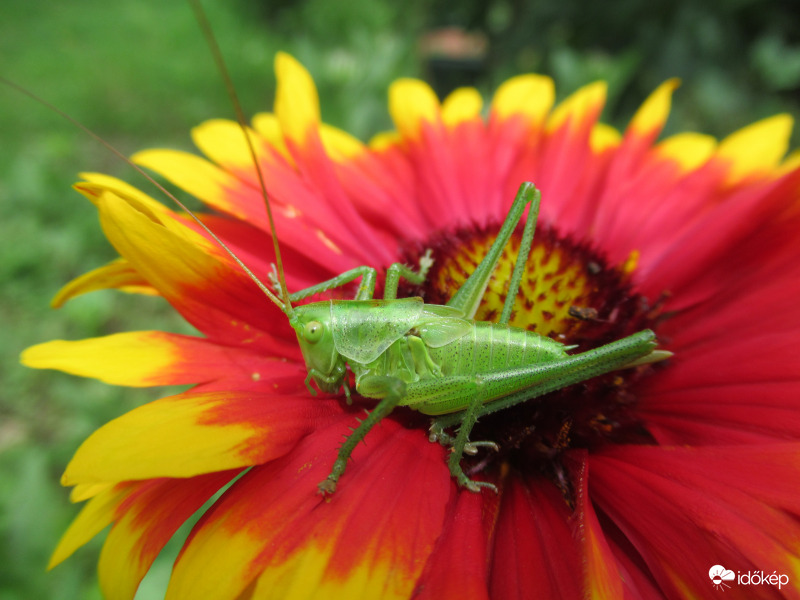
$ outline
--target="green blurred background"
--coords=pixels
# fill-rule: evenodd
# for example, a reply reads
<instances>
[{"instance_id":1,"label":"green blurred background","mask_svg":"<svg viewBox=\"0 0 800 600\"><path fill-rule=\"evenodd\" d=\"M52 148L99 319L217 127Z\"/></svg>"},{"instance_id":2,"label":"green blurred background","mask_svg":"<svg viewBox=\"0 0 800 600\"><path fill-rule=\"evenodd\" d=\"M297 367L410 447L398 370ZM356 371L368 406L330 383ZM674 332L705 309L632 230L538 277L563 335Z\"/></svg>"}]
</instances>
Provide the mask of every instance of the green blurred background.
<instances>
[{"instance_id":1,"label":"green blurred background","mask_svg":"<svg viewBox=\"0 0 800 600\"><path fill-rule=\"evenodd\" d=\"M400 75L432 79L440 90L456 83L473 83L488 93L509 75L537 70L555 77L560 98L599 77L610 81L610 97L604 120L621 127L654 86L672 75L682 77L668 131L691 129L722 136L752 121L782 111L797 115L800 84L800 18L795 1L717 0L700 4L690 0L627 0L611 3L550 0L530 4L517 0L477 2L358 0L265 1L206 2L209 15L247 112L270 109L274 90L272 59L278 49L290 51L310 69L321 91L323 118L364 138L391 126L385 106L387 84ZM115 257L98 228L93 208L69 187L82 169L119 175L147 189L138 176L77 129L24 96L3 87L0 100L0 410L0 600L100 598L95 572L97 541L48 575L43 572L50 552L77 509L57 482L66 463L81 441L99 425L169 390L126 390L56 373L28 371L17 364L24 347L51 339L76 339L132 329L188 330L161 300L100 291L75 300L57 312L49 310L48 301L64 282ZM191 11L183 2L81 0L59 3L25 0L4 0L0 13L0 73L52 102L128 154L147 147L190 148L188 129L203 120L232 112ZM427 60L420 48L425 34L450 25L483 35L485 53L473 40L463 52L471 58ZM161 598L177 545L171 546L144 582L137 598Z\"/></svg>"}]
</instances>

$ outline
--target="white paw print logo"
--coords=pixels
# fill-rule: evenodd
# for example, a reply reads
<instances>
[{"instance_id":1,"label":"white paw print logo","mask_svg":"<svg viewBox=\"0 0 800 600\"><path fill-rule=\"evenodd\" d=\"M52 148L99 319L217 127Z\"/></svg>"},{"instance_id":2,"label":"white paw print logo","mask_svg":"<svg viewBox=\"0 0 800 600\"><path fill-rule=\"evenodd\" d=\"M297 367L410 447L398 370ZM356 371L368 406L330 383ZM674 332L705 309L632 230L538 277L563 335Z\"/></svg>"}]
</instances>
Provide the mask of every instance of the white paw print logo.
<instances>
[{"instance_id":1,"label":"white paw print logo","mask_svg":"<svg viewBox=\"0 0 800 600\"><path fill-rule=\"evenodd\" d=\"M715 588L725 590L723 589L732 587L725 582L735 580L735 575L733 571L725 569L722 565L713 565L709 571L709 577Z\"/></svg>"}]
</instances>

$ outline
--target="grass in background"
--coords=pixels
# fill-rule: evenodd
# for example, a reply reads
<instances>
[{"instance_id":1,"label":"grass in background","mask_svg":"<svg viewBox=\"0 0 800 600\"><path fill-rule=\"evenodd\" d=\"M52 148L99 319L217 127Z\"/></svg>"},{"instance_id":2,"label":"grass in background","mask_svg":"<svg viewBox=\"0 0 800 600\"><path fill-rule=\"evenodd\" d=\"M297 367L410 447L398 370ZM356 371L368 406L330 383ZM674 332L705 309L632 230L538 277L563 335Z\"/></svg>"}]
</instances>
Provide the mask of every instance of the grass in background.
<instances>
[{"instance_id":1,"label":"grass in background","mask_svg":"<svg viewBox=\"0 0 800 600\"><path fill-rule=\"evenodd\" d=\"M687 1L667 4L629 0L611 15L585 15L572 0L537 4L529 15L514 15L509 2L459 3L459 7L486 9L485 14L446 14L452 4L420 0L404 7L389 0L275 2L266 5L239 0L208 3L207 9L247 113L271 108L274 86L272 59L278 49L288 50L309 68L319 86L324 119L365 139L391 125L386 110L386 87L396 76L421 74L414 47L424 25L460 24L484 27L496 45L484 81L487 88L509 75L532 69L555 76L560 98L598 76L611 80L611 121L619 127L655 85L673 74L684 77L670 129L694 128L719 135L780 109L798 113L795 93L800 79L800 50L780 27L795 31L781 17L763 19L763 30L747 32L752 43L724 53L742 35L730 11L754 4L744 1L694 10ZM99 598L95 572L98 542L46 576L42 573L55 543L76 512L57 480L80 441L103 423L168 391L119 389L53 372L30 371L18 366L18 353L29 345L53 339L76 339L135 329L188 330L169 307L158 299L101 291L73 300L57 313L49 308L49 300L65 282L114 258L115 253L102 236L93 207L69 187L81 169L117 175L152 193L147 183L92 140L48 110L6 88L0 91L0 382L0 600ZM82 0L45 4L21 0L4 0L0 25L0 71L77 118L127 154L149 147L191 148L189 129L205 119L233 114L191 11L183 2ZM169 573L169 560L162 560L144 583L137 598L160 598Z\"/></svg>"},{"instance_id":2,"label":"grass in background","mask_svg":"<svg viewBox=\"0 0 800 600\"><path fill-rule=\"evenodd\" d=\"M3 87L0 96L0 282L0 496L0 600L100 598L95 576L98 542L46 576L43 571L54 545L79 508L68 503L68 492L57 483L66 464L79 443L101 424L169 390L128 390L48 371L31 371L18 366L19 351L30 345L53 339L76 339L135 329L189 330L162 299L99 291L71 301L59 311L49 309L50 298L67 281L114 258L115 253L103 237L92 205L70 187L80 170L112 173L154 194L147 182L76 128L29 99ZM91 0L46 5L20 0L5 0L0 28L1 74L30 89L80 121L127 154L149 147L191 148L189 129L206 119L234 114L189 6L183 3L152 0L119 3ZM206 7L247 112L270 109L274 92L273 57L278 48L292 52L311 69L322 89L324 118L365 136L390 125L384 106L387 82L400 74L414 74L413 51L387 2L361 2L362 15L348 14L347 4L321 10L309 1L304 8L316 17L308 28L276 29L251 5L218 2ZM170 564L162 560L140 590L139 598L161 598ZM324 17L338 31L318 40ZM305 20L305 15L291 15L279 20Z\"/></svg>"}]
</instances>

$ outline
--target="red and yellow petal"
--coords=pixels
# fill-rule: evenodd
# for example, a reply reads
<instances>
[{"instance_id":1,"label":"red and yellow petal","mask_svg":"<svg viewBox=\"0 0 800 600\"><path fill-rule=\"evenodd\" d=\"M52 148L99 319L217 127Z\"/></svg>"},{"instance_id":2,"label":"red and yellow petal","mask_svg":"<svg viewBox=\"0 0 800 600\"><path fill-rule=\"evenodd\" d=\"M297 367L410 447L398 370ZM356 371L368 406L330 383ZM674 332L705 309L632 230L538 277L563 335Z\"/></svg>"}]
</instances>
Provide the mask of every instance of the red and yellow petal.
<instances>
[{"instance_id":1,"label":"red and yellow petal","mask_svg":"<svg viewBox=\"0 0 800 600\"><path fill-rule=\"evenodd\" d=\"M530 74L513 77L507 80L500 85L494 95L492 103L492 118L502 121L513 120L518 121L522 119L525 124L521 129L525 131L542 124L549 113L555 101L555 88L553 80L549 77L540 75ZM516 126L523 125L517 121Z\"/></svg>"},{"instance_id":2,"label":"red and yellow petal","mask_svg":"<svg viewBox=\"0 0 800 600\"><path fill-rule=\"evenodd\" d=\"M419 138L424 124L433 125L439 122L441 117L439 100L431 87L421 80L406 78L401 78L392 83L389 89L389 111L398 133L407 140L415 140Z\"/></svg>"},{"instance_id":3,"label":"red and yellow petal","mask_svg":"<svg viewBox=\"0 0 800 600\"><path fill-rule=\"evenodd\" d=\"M100 585L106 600L129 600L133 598L141 581L149 569L156 557L178 528L214 495L237 475L238 471L224 471L183 479L153 479L131 484L131 492L118 504L114 513L114 524L104 543L98 566Z\"/></svg>"},{"instance_id":4,"label":"red and yellow petal","mask_svg":"<svg viewBox=\"0 0 800 600\"><path fill-rule=\"evenodd\" d=\"M661 157L673 160L679 167L682 174L696 170L710 159L716 148L717 142L712 136L691 132L684 132L669 137L658 143L654 148L654 153Z\"/></svg>"},{"instance_id":5,"label":"red and yellow petal","mask_svg":"<svg viewBox=\"0 0 800 600\"><path fill-rule=\"evenodd\" d=\"M143 212L141 207L107 191L99 200L101 223L108 238L120 254L190 322L207 335L220 341L241 344L267 344L275 353L274 340L264 332L275 331L282 321L273 318L277 311L253 283L221 250L176 220ZM265 310L255 310L253 306L263 306Z\"/></svg>"},{"instance_id":6,"label":"red and yellow petal","mask_svg":"<svg viewBox=\"0 0 800 600\"><path fill-rule=\"evenodd\" d=\"M291 198L303 210L310 207L305 214L317 233L325 236L329 242L329 249L343 254L356 262L351 267L363 263L389 263L392 254L389 249L391 237L368 225L353 202L348 196L337 175L337 164L329 154L322 137L317 92L309 73L292 57L281 53L276 58L277 89L276 94L275 111L300 180L306 189L305 197ZM341 136L336 136L328 129L326 135L329 142L342 143ZM326 202L321 204L318 198L325 198Z\"/></svg>"},{"instance_id":7,"label":"red and yellow petal","mask_svg":"<svg viewBox=\"0 0 800 600\"><path fill-rule=\"evenodd\" d=\"M262 371L271 368L271 361L243 349L217 345L202 339L158 331L139 331L74 341L57 340L27 348L22 355L22 363L31 368L55 369L84 377L92 377L110 384L139 387L204 383L224 379L231 381L261 378Z\"/></svg>"},{"instance_id":8,"label":"red and yellow petal","mask_svg":"<svg viewBox=\"0 0 800 600\"><path fill-rule=\"evenodd\" d=\"M512 188L521 181L534 181L547 201L541 204L541 218L558 223L561 231L584 233L577 230L576 220L586 218L585 214L572 210L568 211L564 208L576 197L591 199L582 177L578 177L574 174L591 173L595 158L590 141L606 99L606 86L602 81L581 88L558 105L548 117L541 136L528 151L516 157L507 175L506 184ZM515 190L507 189L505 193L506 198L512 198Z\"/></svg>"},{"instance_id":9,"label":"red and yellow petal","mask_svg":"<svg viewBox=\"0 0 800 600\"><path fill-rule=\"evenodd\" d=\"M794 120L789 114L780 114L749 125L730 135L720 142L716 155L716 159L730 164L726 184L733 185L775 174L777 168L787 152Z\"/></svg>"},{"instance_id":10,"label":"red and yellow petal","mask_svg":"<svg viewBox=\"0 0 800 600\"><path fill-rule=\"evenodd\" d=\"M440 533L451 486L440 447L426 442L424 432L405 429L388 419L370 433L356 451L333 496L326 500L317 494L317 484L328 476L341 436L354 421L351 416L304 439L290 455L246 473L200 521L177 562L166 598L174 599L210 596L218 599L237 598L246 588L253 598L304 598L357 597L408 598Z\"/></svg>"},{"instance_id":11,"label":"red and yellow petal","mask_svg":"<svg viewBox=\"0 0 800 600\"><path fill-rule=\"evenodd\" d=\"M572 207L572 211L590 215L592 232L601 239L619 237L618 214L624 211L632 222L641 221L663 198L665 193L672 188L678 174L677 169L672 163L653 162L651 157L652 145L661 132L669 115L672 94L679 84L678 79L670 79L659 86L640 107L630 122L621 142L615 149L604 176L616 185L606 186L602 197L593 199L597 206Z\"/></svg>"},{"instance_id":12,"label":"red and yellow petal","mask_svg":"<svg viewBox=\"0 0 800 600\"><path fill-rule=\"evenodd\" d=\"M277 372L275 382L266 377L261 381L263 392L190 392L158 400L137 408L108 423L93 433L78 449L62 477L64 486L164 477L191 477L199 474L250 466L271 460L291 450L298 441L341 411L338 402L285 393L282 388L281 374ZM275 370L286 369L277 360Z\"/></svg>"},{"instance_id":13,"label":"red and yellow petal","mask_svg":"<svg viewBox=\"0 0 800 600\"><path fill-rule=\"evenodd\" d=\"M495 177L494 188L491 192L492 196L487 202L489 209L483 220L487 217L496 219L508 210L509 201L513 197L520 182L532 180L539 185L536 174L530 167L538 160L540 144L544 134L544 125L555 100L555 88L553 80L549 77L531 74L514 77L501 84L493 96L488 124L489 136L488 146Z\"/></svg>"},{"instance_id":14,"label":"red and yellow petal","mask_svg":"<svg viewBox=\"0 0 800 600\"><path fill-rule=\"evenodd\" d=\"M49 562L48 569L53 568L68 558L79 548L85 544L113 522L118 506L135 490L135 486L130 483L124 483L113 486L107 486L96 494L83 508L79 514L72 522L62 537Z\"/></svg>"},{"instance_id":15,"label":"red and yellow petal","mask_svg":"<svg viewBox=\"0 0 800 600\"><path fill-rule=\"evenodd\" d=\"M105 289L117 289L126 293L135 293L149 295L158 295L158 291L154 288L124 259L118 259L78 277L67 284L58 292L51 302L52 308L59 308L70 299L94 291Z\"/></svg>"},{"instance_id":16,"label":"red and yellow petal","mask_svg":"<svg viewBox=\"0 0 800 600\"><path fill-rule=\"evenodd\" d=\"M384 159L408 161L411 179L405 179L397 193L399 202L408 203L404 198L416 198L416 207L411 210L419 211L428 224L429 229L437 227L443 213L456 215L465 222L471 219L484 220L487 210L497 202L500 190L486 184L496 177L490 158L492 151L485 125L480 119L464 119L465 114L474 112L480 99L474 91L460 91L448 101L449 126L443 119L442 107L432 88L420 80L402 79L394 82L389 91L389 109L401 139L400 153L396 154L391 150L382 152ZM472 150L479 150L477 156Z\"/></svg>"}]
</instances>

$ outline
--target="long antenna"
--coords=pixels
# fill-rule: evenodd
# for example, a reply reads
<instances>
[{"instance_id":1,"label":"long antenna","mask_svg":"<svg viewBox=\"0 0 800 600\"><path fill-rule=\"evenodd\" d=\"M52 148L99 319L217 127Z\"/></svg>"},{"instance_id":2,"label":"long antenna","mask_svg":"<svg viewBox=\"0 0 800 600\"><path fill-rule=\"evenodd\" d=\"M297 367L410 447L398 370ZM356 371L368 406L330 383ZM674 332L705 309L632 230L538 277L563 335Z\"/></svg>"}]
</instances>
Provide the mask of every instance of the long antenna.
<instances>
[{"instance_id":1,"label":"long antenna","mask_svg":"<svg viewBox=\"0 0 800 600\"><path fill-rule=\"evenodd\" d=\"M281 294L283 298L283 310L289 317L293 312L285 279L285 275L272 211L264 175L253 144L243 110L234 86L228 69L206 14L199 0L189 0L215 62L235 111L238 123L245 138L249 152L251 156L265 204L272 237Z\"/></svg>"},{"instance_id":2,"label":"long antenna","mask_svg":"<svg viewBox=\"0 0 800 600\"><path fill-rule=\"evenodd\" d=\"M230 248L181 201L151 176L142 168L134 163L120 151L82 123L42 98L12 81L0 76L0 82L25 95L52 111L78 128L97 141L118 158L134 169L167 197L184 211L221 247L258 286L272 302L276 304L283 312L287 312L282 301L262 282L258 278ZM286 294L282 290L282 296Z\"/></svg>"}]
</instances>

